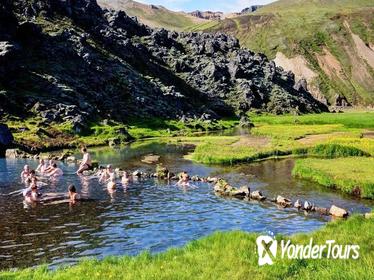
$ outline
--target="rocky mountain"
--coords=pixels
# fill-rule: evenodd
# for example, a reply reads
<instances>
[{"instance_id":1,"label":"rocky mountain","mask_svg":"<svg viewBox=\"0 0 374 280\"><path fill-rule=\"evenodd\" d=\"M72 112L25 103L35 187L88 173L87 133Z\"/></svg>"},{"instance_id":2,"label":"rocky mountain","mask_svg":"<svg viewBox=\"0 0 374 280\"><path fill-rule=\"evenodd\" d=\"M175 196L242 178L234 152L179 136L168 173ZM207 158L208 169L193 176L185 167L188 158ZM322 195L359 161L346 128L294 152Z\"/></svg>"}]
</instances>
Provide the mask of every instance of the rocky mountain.
<instances>
[{"instance_id":1,"label":"rocky mountain","mask_svg":"<svg viewBox=\"0 0 374 280\"><path fill-rule=\"evenodd\" d=\"M197 10L189 13L188 14L197 18L199 18L209 20L219 20L223 18L224 18L224 13L222 12L203 11L202 11Z\"/></svg>"},{"instance_id":2,"label":"rocky mountain","mask_svg":"<svg viewBox=\"0 0 374 280\"><path fill-rule=\"evenodd\" d=\"M254 5L250 6L246 8L243 9L240 13L240 15L244 15L245 14L254 12L264 6L262 5Z\"/></svg>"},{"instance_id":3,"label":"rocky mountain","mask_svg":"<svg viewBox=\"0 0 374 280\"><path fill-rule=\"evenodd\" d=\"M312 0L279 0L252 13L222 20L218 22L205 23L189 29L196 31L202 30L206 32L224 32L237 37L242 45L255 51L264 53L278 65L295 73L296 80L305 79L312 94L321 101L334 105L342 105L373 106L374 100L374 0Z\"/></svg>"},{"instance_id":4,"label":"rocky mountain","mask_svg":"<svg viewBox=\"0 0 374 280\"><path fill-rule=\"evenodd\" d=\"M162 6L153 5L149 5L130 0L98 0L98 4L103 8L125 11L128 16L135 17L142 23L154 28L165 28L169 30L180 31L188 27L196 24L200 24L206 22L203 18L195 17L186 13L181 12L177 12L169 10Z\"/></svg>"},{"instance_id":5,"label":"rocky mountain","mask_svg":"<svg viewBox=\"0 0 374 280\"><path fill-rule=\"evenodd\" d=\"M95 0L77 0L73 1L55 0L7 0L0 3L0 118L15 116L23 117L38 116L49 122L72 122L77 133L83 130L90 121L106 119L125 122L130 118L156 117L174 119L191 116L207 119L238 115L252 109L276 113L294 112L299 113L327 111L327 107L314 99L302 83L295 84L294 75L278 67L264 55L241 48L236 38L219 33L179 33L160 29L154 30L129 17L124 11L102 10Z\"/></svg>"}]
</instances>

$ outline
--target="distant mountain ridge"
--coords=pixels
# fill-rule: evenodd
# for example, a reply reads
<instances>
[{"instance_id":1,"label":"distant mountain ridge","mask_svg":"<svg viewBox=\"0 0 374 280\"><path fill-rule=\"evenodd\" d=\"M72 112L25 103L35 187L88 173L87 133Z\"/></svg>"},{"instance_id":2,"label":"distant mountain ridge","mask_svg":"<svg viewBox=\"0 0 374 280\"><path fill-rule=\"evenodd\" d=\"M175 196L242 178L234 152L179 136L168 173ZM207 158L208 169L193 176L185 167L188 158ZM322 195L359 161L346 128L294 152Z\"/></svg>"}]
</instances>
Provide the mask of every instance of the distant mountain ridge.
<instances>
[{"instance_id":1,"label":"distant mountain ridge","mask_svg":"<svg viewBox=\"0 0 374 280\"><path fill-rule=\"evenodd\" d=\"M154 28L166 28L170 30L174 30L179 31L186 29L187 27L206 22L203 18L195 17L186 13L180 12L176 12L169 10L162 6L149 4L149 5L130 0L98 0L98 4L103 8L125 11L129 16L137 17L140 22Z\"/></svg>"}]
</instances>

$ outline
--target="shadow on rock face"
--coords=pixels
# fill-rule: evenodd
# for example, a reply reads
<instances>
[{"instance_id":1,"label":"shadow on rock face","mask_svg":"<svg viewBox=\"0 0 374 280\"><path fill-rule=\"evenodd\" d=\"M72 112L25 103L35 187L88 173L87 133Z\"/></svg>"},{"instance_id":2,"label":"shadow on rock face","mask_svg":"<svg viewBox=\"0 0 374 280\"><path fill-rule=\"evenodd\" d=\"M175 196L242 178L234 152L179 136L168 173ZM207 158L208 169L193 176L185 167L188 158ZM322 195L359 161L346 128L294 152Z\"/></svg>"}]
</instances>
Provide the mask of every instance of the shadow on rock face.
<instances>
[{"instance_id":1,"label":"shadow on rock face","mask_svg":"<svg viewBox=\"0 0 374 280\"><path fill-rule=\"evenodd\" d=\"M0 157L5 157L6 148L11 145L14 139L12 134L9 129L7 125L4 124L0 124Z\"/></svg>"}]
</instances>

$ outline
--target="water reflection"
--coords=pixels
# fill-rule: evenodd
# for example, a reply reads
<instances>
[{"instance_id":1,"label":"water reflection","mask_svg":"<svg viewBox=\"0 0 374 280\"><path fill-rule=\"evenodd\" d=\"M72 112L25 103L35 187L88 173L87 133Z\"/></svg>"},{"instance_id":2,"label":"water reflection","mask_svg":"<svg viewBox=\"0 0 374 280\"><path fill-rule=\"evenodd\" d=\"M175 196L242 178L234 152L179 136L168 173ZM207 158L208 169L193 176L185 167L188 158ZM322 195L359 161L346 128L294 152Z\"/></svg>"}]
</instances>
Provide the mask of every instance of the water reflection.
<instances>
[{"instance_id":1,"label":"water reflection","mask_svg":"<svg viewBox=\"0 0 374 280\"><path fill-rule=\"evenodd\" d=\"M46 262L53 265L75 263L80 257L102 257L110 255L136 254L144 250L155 252L161 251L173 246L180 246L191 240L207 235L218 230L270 231L287 234L298 232L307 232L318 228L326 222L326 218L317 216L307 217L302 214L290 210L278 209L272 205L266 203L246 202L233 199L225 199L214 195L210 184L196 183L194 187L183 188L177 187L174 183L160 180L138 180L130 183L125 187L120 186L114 193L108 193L106 186L99 183L96 178L75 176L76 165L62 165L65 176L58 181L52 183L44 190L49 191L65 192L69 184L75 184L78 190L94 200L75 204L40 205L24 209L21 197L5 195L23 187L18 176L24 164L36 167L38 162L30 160L1 160L0 161L0 210L2 214L0 220L0 268L31 266ZM131 171L138 169L149 172L154 171L155 166L140 162L143 156L151 153L161 155L160 161L174 171L185 170L191 174L224 176L234 185L249 185L252 189L261 188L269 197L280 193L291 198L298 197L311 200L320 206L327 206L333 203L354 211L364 211L373 206L370 202L351 199L322 188L318 188L312 183L293 179L290 175L293 164L293 160L271 161L250 165L244 165L231 168L210 167L185 160L181 156L190 151L190 147L143 142L118 150L106 149L95 149L91 155L103 165L111 163L115 166Z\"/></svg>"}]
</instances>

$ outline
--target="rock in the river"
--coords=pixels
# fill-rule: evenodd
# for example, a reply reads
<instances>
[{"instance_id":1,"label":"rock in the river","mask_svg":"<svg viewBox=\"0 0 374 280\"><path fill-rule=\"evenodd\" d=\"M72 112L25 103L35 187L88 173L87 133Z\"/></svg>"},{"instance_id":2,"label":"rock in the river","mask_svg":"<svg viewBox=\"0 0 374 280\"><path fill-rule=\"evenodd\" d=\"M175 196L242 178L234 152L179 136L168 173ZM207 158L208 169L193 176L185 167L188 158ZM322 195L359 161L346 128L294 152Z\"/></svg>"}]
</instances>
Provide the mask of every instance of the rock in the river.
<instances>
[{"instance_id":1,"label":"rock in the river","mask_svg":"<svg viewBox=\"0 0 374 280\"><path fill-rule=\"evenodd\" d=\"M304 204L303 209L307 211L308 211L312 210L313 206L309 201L305 201Z\"/></svg>"},{"instance_id":2,"label":"rock in the river","mask_svg":"<svg viewBox=\"0 0 374 280\"><path fill-rule=\"evenodd\" d=\"M142 171L136 170L131 174L135 177L141 177L142 173L140 172Z\"/></svg>"},{"instance_id":3,"label":"rock in the river","mask_svg":"<svg viewBox=\"0 0 374 280\"><path fill-rule=\"evenodd\" d=\"M230 194L231 196L240 197L249 197L250 195L250 188L246 186L243 186L238 189L236 188L232 190L231 190Z\"/></svg>"},{"instance_id":4,"label":"rock in the river","mask_svg":"<svg viewBox=\"0 0 374 280\"><path fill-rule=\"evenodd\" d=\"M337 217L341 217L343 218L348 216L349 215L348 211L347 211L344 209L338 207L334 205L332 205L329 211L330 215Z\"/></svg>"},{"instance_id":5,"label":"rock in the river","mask_svg":"<svg viewBox=\"0 0 374 280\"><path fill-rule=\"evenodd\" d=\"M160 157L159 155L155 155L152 154L148 155L144 156L144 157L141 161L148 164L155 164L159 162Z\"/></svg>"},{"instance_id":6,"label":"rock in the river","mask_svg":"<svg viewBox=\"0 0 374 280\"><path fill-rule=\"evenodd\" d=\"M261 191L257 190L255 191L250 194L250 198L252 199L261 201L266 199L266 196L263 195Z\"/></svg>"},{"instance_id":7,"label":"rock in the river","mask_svg":"<svg viewBox=\"0 0 374 280\"><path fill-rule=\"evenodd\" d=\"M313 209L314 211L319 213L323 215L329 215L329 210L328 208L318 207L314 207Z\"/></svg>"},{"instance_id":8,"label":"rock in the river","mask_svg":"<svg viewBox=\"0 0 374 280\"><path fill-rule=\"evenodd\" d=\"M298 209L300 209L302 207L302 203L299 199L294 203L294 207Z\"/></svg>"},{"instance_id":9,"label":"rock in the river","mask_svg":"<svg viewBox=\"0 0 374 280\"><path fill-rule=\"evenodd\" d=\"M290 207L292 204L291 200L288 199L282 196L278 195L276 199L276 203L281 206L287 208L285 207Z\"/></svg>"}]
</instances>

